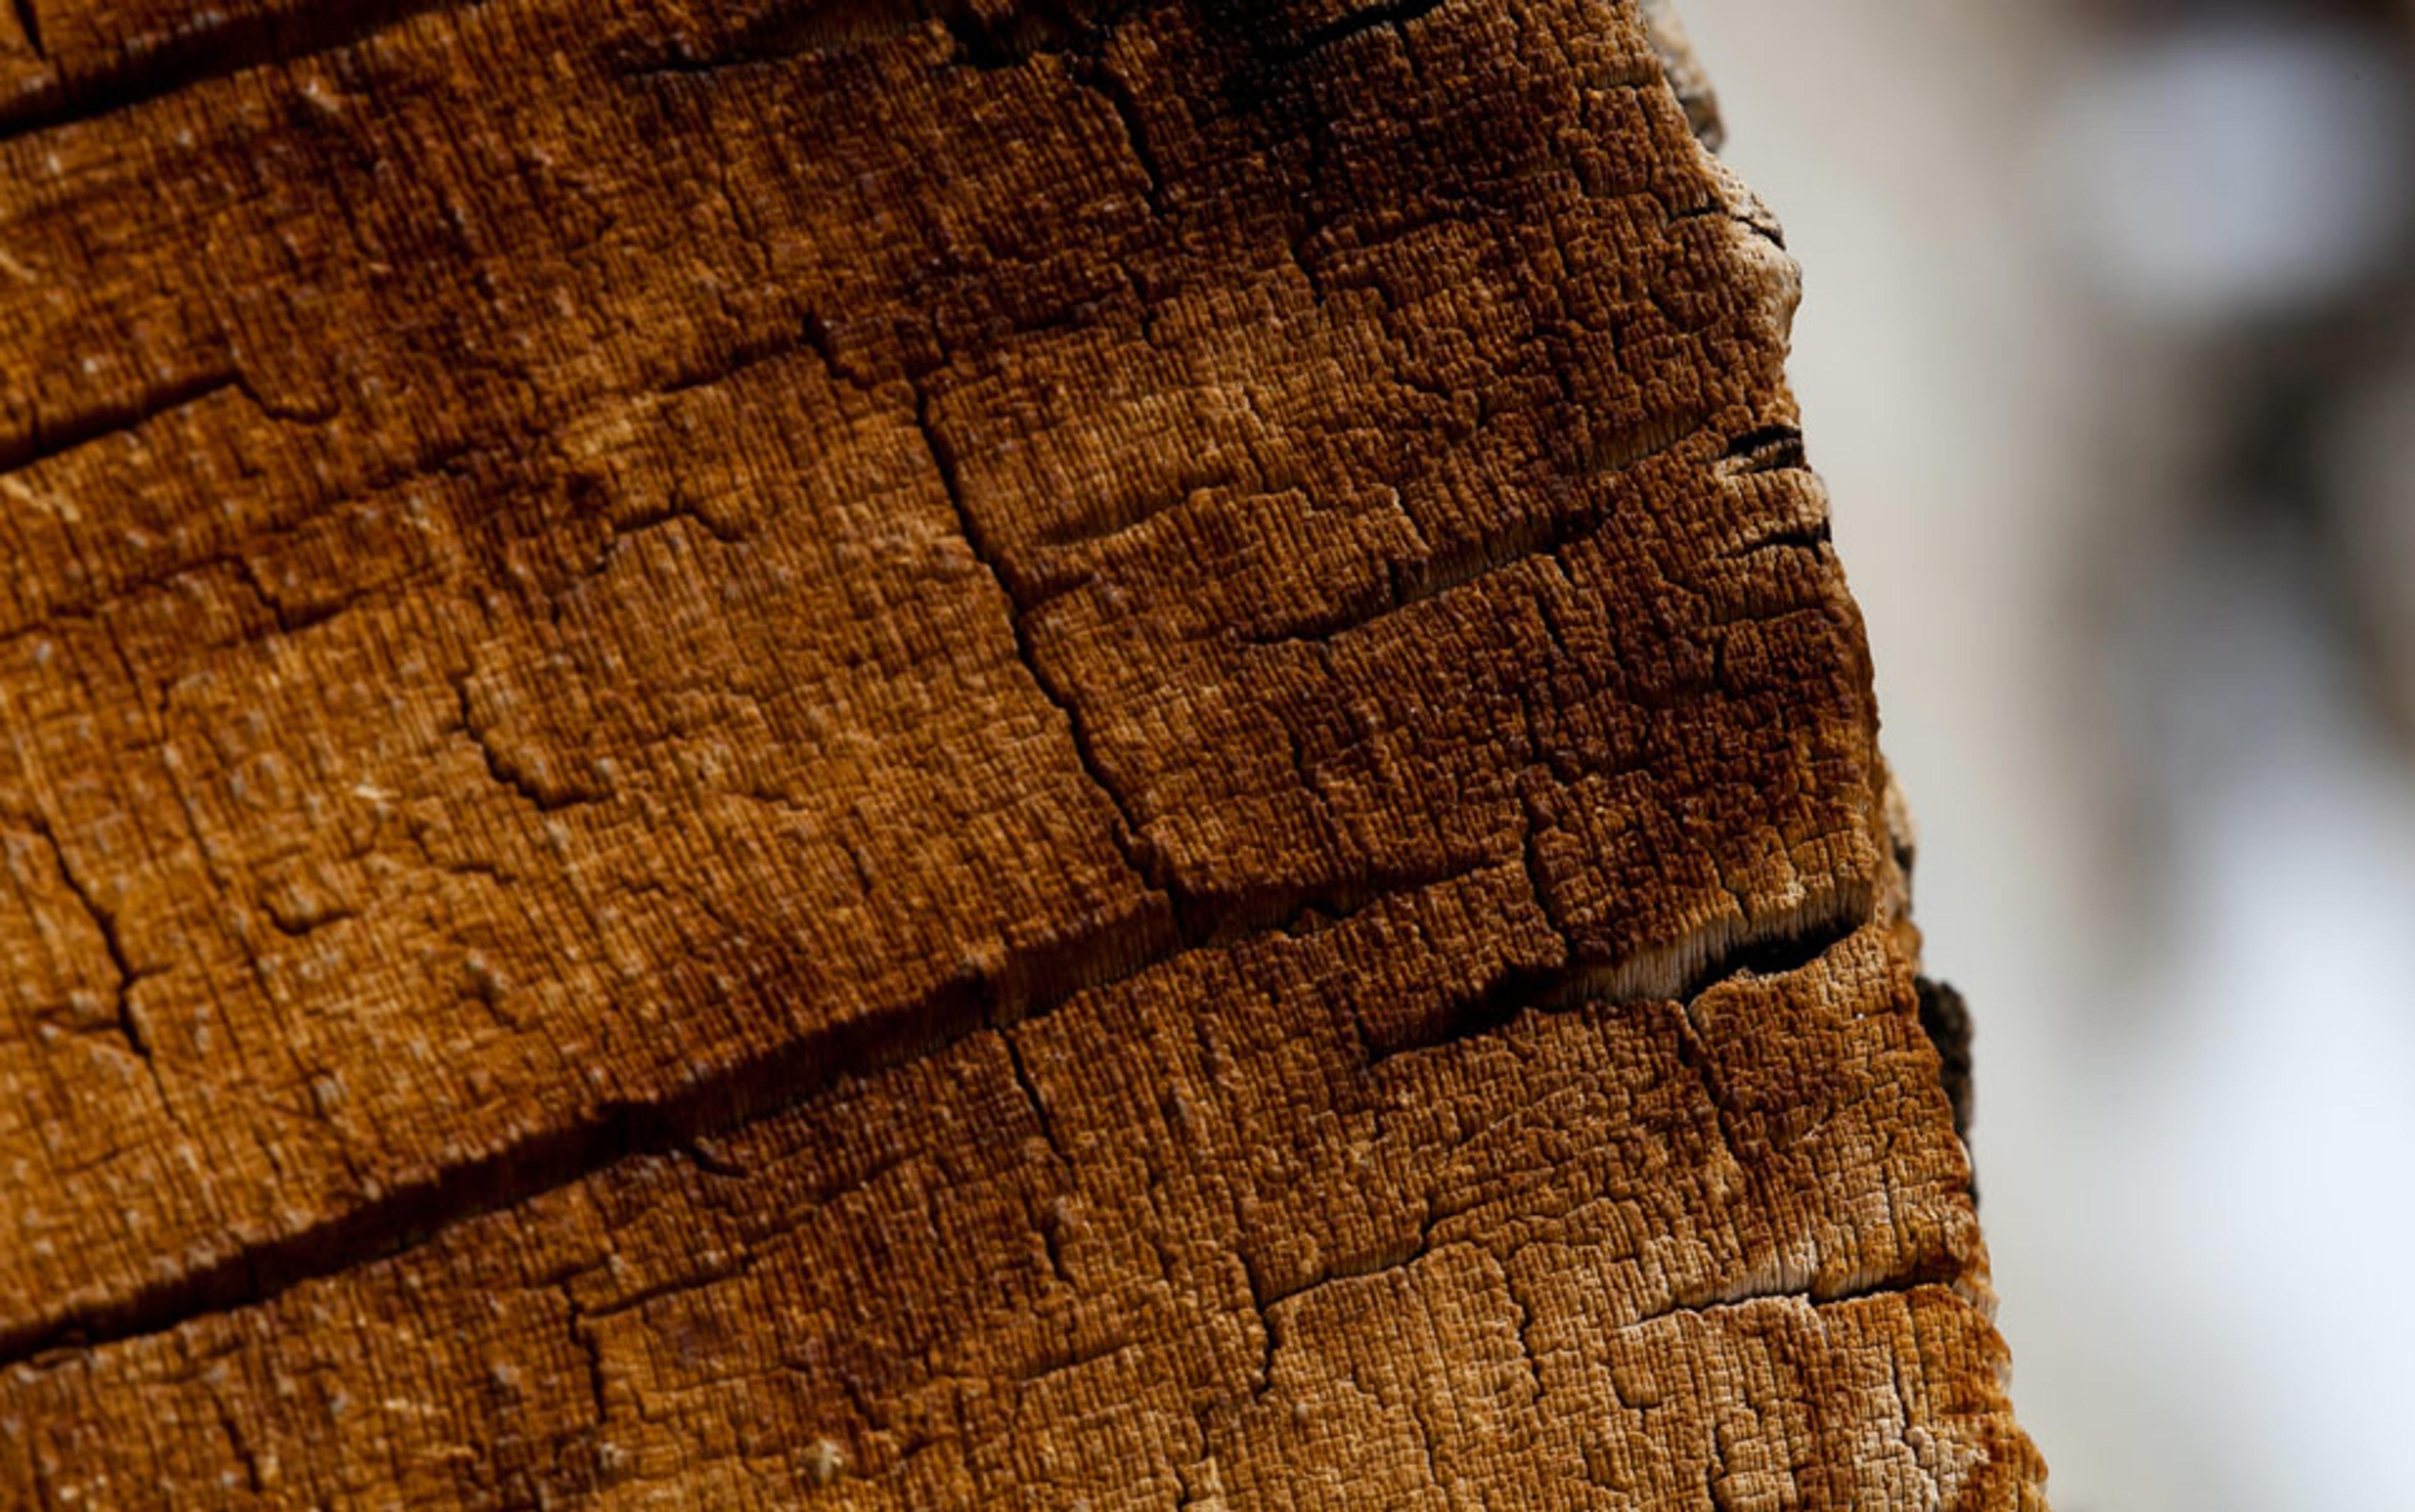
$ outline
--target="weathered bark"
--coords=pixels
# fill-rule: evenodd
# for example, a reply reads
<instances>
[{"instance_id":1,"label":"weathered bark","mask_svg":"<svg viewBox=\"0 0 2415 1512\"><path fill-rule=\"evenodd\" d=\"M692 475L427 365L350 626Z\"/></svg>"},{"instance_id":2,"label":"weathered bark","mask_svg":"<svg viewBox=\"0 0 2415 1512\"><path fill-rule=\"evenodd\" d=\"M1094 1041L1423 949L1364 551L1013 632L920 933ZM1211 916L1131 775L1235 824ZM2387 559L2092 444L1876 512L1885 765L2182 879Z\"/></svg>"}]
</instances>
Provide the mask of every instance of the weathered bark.
<instances>
[{"instance_id":1,"label":"weathered bark","mask_svg":"<svg viewBox=\"0 0 2415 1512\"><path fill-rule=\"evenodd\" d=\"M2037 1506L2042 1468L2007 1413L1965 1157L1920 1013L1863 643L1779 372L1796 283L1775 226L1697 141L1709 100L1668 26L1625 0L1068 6L816 3L22 0L0 68L0 1502L31 1505L1691 1506Z\"/></svg>"}]
</instances>

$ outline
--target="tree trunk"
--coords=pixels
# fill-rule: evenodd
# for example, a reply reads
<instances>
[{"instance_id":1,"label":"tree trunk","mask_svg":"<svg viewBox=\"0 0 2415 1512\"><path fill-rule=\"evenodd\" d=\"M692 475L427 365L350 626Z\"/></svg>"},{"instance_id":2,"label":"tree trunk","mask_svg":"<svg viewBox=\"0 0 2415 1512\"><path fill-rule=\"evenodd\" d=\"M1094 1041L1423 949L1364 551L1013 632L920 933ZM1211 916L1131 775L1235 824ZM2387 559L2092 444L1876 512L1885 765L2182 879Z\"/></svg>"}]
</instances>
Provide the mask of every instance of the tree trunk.
<instances>
[{"instance_id":1,"label":"tree trunk","mask_svg":"<svg viewBox=\"0 0 2415 1512\"><path fill-rule=\"evenodd\" d=\"M1774 223L1698 141L1716 118L1672 24L1628 0L1157 3L643 0L20 0L0 37L0 1503L31 1506L2033 1507L2044 1471L2006 1409L1967 1163L1920 1006L1864 645L1780 374L1796 281Z\"/></svg>"}]
</instances>

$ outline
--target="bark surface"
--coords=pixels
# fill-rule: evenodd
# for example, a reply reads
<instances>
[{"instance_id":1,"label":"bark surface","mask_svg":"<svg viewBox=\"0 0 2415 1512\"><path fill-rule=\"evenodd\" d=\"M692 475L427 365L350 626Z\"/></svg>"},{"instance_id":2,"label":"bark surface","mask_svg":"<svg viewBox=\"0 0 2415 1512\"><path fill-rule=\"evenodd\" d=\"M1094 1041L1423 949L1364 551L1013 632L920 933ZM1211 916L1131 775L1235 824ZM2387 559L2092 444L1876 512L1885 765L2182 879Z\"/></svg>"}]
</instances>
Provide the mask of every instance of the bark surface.
<instances>
[{"instance_id":1,"label":"bark surface","mask_svg":"<svg viewBox=\"0 0 2415 1512\"><path fill-rule=\"evenodd\" d=\"M1660 6L1554 0L1073 4L630 0L19 0L0 23L0 1504L33 1506L2036 1507L2044 1469L2008 1414L1965 1157L1922 1010L1865 650L1780 372L1797 283L1776 225L1710 154L1711 97Z\"/></svg>"}]
</instances>

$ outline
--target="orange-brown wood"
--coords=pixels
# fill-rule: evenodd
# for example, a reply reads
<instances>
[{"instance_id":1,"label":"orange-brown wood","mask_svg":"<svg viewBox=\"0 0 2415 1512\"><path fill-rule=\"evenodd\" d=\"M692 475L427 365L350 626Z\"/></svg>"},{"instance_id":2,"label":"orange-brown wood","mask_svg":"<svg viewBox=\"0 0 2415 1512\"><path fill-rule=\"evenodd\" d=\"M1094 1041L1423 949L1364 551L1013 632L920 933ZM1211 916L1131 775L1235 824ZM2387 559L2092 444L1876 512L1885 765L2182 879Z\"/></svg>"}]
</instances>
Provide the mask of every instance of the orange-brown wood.
<instances>
[{"instance_id":1,"label":"orange-brown wood","mask_svg":"<svg viewBox=\"0 0 2415 1512\"><path fill-rule=\"evenodd\" d=\"M338 5L21 2L0 36L0 1502L34 1505L2041 1506L2042 1466L2009 1417L1964 1155L1921 1023L1865 651L1780 373L1796 281L1774 222L1703 147L1709 100L1671 22L1624 0L1042 7L535 0Z\"/></svg>"}]
</instances>

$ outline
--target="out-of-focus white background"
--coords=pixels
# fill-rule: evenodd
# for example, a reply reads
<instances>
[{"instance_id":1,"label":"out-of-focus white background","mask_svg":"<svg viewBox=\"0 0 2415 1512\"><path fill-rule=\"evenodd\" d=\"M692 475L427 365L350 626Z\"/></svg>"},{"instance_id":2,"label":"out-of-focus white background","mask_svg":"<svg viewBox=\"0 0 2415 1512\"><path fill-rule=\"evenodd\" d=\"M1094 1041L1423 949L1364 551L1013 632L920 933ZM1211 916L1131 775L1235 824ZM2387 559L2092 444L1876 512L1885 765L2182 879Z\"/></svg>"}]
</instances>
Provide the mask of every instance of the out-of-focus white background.
<instances>
[{"instance_id":1,"label":"out-of-focus white background","mask_svg":"<svg viewBox=\"0 0 2415 1512\"><path fill-rule=\"evenodd\" d=\"M2415 1507L2403 1460L2415 1435L2415 112L2407 80L2415 17L2402 0L2325 6L1968 0L1682 0L1681 10L1722 97L1730 159L1778 211L1807 276L1792 367L1813 461L1832 487L1838 544L1869 623L1888 750L1922 827L1916 893L1930 970L1965 990L1978 1022L1975 1154L2019 1411L2048 1459L2060 1512Z\"/></svg>"}]
</instances>

